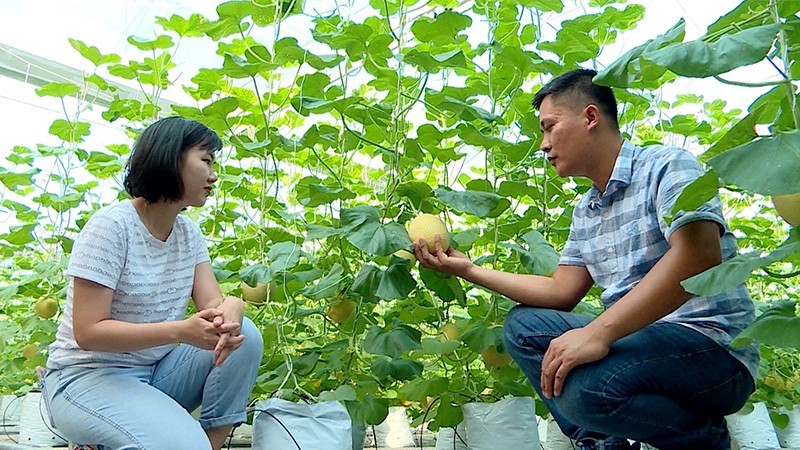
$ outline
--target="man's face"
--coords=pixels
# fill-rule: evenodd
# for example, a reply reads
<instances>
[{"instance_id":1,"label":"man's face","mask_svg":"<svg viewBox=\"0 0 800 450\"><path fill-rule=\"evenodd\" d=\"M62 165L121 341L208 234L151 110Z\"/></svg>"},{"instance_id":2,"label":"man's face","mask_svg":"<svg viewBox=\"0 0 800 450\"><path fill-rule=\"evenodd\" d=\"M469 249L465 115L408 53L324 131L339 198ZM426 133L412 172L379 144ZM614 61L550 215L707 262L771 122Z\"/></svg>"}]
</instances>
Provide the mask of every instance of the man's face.
<instances>
[{"instance_id":1,"label":"man's face","mask_svg":"<svg viewBox=\"0 0 800 450\"><path fill-rule=\"evenodd\" d=\"M543 133L541 148L545 153L548 160L555 168L559 176L586 176L588 172L584 169L591 160L591 155L588 151L588 126L589 122L585 114L586 108L579 109L571 105L566 101L555 101L551 95L544 98L539 108L540 118L540 127Z\"/></svg>"}]
</instances>

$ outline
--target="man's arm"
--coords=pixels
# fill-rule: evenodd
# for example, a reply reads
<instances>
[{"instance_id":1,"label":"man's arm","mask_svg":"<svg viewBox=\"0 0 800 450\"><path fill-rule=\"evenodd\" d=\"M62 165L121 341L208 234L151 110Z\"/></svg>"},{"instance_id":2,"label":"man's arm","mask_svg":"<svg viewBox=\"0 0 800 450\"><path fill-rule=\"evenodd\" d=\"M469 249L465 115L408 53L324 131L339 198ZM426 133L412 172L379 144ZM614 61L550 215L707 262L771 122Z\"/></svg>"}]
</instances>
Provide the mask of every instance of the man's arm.
<instances>
[{"instance_id":1,"label":"man's arm","mask_svg":"<svg viewBox=\"0 0 800 450\"><path fill-rule=\"evenodd\" d=\"M451 248L443 252L438 234L435 239L435 253L430 253L424 240L414 243L414 252L423 267L458 276L466 280L484 287L520 303L532 306L568 311L573 310L594 283L586 267L559 265L551 277L523 274L516 274L489 269L474 265L464 254Z\"/></svg>"},{"instance_id":2,"label":"man's arm","mask_svg":"<svg viewBox=\"0 0 800 450\"><path fill-rule=\"evenodd\" d=\"M545 396L559 395L567 374L576 366L601 359L606 356L613 342L638 330L667 315L685 303L692 296L679 285L681 281L721 263L722 256L719 229L719 225L711 221L697 221L686 224L672 233L669 240L670 248L641 281L637 286L585 327L571 330L552 341L543 359L542 368L542 389Z\"/></svg>"}]
</instances>

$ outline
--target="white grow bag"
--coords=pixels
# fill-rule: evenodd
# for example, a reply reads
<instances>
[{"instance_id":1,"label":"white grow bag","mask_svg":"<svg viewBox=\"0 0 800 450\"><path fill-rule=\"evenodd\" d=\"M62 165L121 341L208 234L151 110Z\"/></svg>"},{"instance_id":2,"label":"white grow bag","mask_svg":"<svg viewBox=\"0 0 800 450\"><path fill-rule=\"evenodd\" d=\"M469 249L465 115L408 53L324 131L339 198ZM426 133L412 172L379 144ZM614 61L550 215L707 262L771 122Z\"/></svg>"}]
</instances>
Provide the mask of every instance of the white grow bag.
<instances>
[{"instance_id":1,"label":"white grow bag","mask_svg":"<svg viewBox=\"0 0 800 450\"><path fill-rule=\"evenodd\" d=\"M253 422L252 450L351 450L353 445L351 420L346 408L341 403L334 401L310 404L292 402L276 398L273 398L257 402L255 416Z\"/></svg>"},{"instance_id":2,"label":"white grow bag","mask_svg":"<svg viewBox=\"0 0 800 450\"><path fill-rule=\"evenodd\" d=\"M728 427L733 443L740 450L775 450L780 448L777 437L766 406L762 401L753 405L753 410L748 413L738 412L734 414L726 416Z\"/></svg>"},{"instance_id":3,"label":"white grow bag","mask_svg":"<svg viewBox=\"0 0 800 450\"><path fill-rule=\"evenodd\" d=\"M24 396L21 403L19 425L19 438L20 444L36 447L46 447L65 446L67 442L50 423L49 415L43 398L41 392L37 392L31 391Z\"/></svg>"},{"instance_id":4,"label":"white grow bag","mask_svg":"<svg viewBox=\"0 0 800 450\"><path fill-rule=\"evenodd\" d=\"M535 410L535 405L533 397L513 397L493 403L469 403L462 406L465 424L468 438L467 442L470 450L495 450L500 449L523 450L540 450L540 445Z\"/></svg>"}]
</instances>

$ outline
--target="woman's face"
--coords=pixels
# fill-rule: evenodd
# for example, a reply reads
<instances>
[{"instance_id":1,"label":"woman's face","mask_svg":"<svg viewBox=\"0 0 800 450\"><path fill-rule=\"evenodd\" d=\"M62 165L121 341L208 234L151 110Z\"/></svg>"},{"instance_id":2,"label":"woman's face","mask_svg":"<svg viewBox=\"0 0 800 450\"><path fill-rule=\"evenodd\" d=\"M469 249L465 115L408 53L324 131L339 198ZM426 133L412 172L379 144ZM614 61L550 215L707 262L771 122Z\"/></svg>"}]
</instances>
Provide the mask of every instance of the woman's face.
<instances>
[{"instance_id":1,"label":"woman's face","mask_svg":"<svg viewBox=\"0 0 800 450\"><path fill-rule=\"evenodd\" d=\"M182 201L186 206L202 206L210 195L212 191L212 185L217 179L213 169L214 161L214 155L212 151L199 146L195 146L185 151L181 166L181 173L184 189Z\"/></svg>"}]
</instances>

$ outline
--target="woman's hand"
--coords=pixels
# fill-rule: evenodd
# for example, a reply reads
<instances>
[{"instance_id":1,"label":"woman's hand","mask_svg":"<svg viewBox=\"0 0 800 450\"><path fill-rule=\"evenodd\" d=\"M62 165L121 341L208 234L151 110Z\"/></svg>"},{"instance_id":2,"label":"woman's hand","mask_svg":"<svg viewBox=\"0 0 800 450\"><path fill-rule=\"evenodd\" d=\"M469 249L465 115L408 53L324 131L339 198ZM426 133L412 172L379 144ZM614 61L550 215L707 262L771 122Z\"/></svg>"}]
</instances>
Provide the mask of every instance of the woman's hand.
<instances>
[{"instance_id":1,"label":"woman's hand","mask_svg":"<svg viewBox=\"0 0 800 450\"><path fill-rule=\"evenodd\" d=\"M244 301L235 297L225 297L216 309L220 310L221 314L213 318L212 324L220 330L219 340L214 348L214 364L218 366L221 365L231 352L239 347L243 342L245 337L241 335L241 325L243 318Z\"/></svg>"},{"instance_id":2,"label":"woman's hand","mask_svg":"<svg viewBox=\"0 0 800 450\"><path fill-rule=\"evenodd\" d=\"M220 309L216 308L209 308L198 312L190 317L179 322L178 338L180 342L188 344L202 349L211 350L215 349L219 342L221 334L228 333L233 330L238 330L240 324L230 324L220 323L220 325L215 325L224 312Z\"/></svg>"},{"instance_id":3,"label":"woman's hand","mask_svg":"<svg viewBox=\"0 0 800 450\"><path fill-rule=\"evenodd\" d=\"M474 266L471 260L465 254L450 247L445 251L442 250L441 239L437 233L434 238L434 252L432 253L428 250L428 246L425 240L420 238L418 242L413 243L414 247L414 255L423 267L445 273L462 277Z\"/></svg>"}]
</instances>

